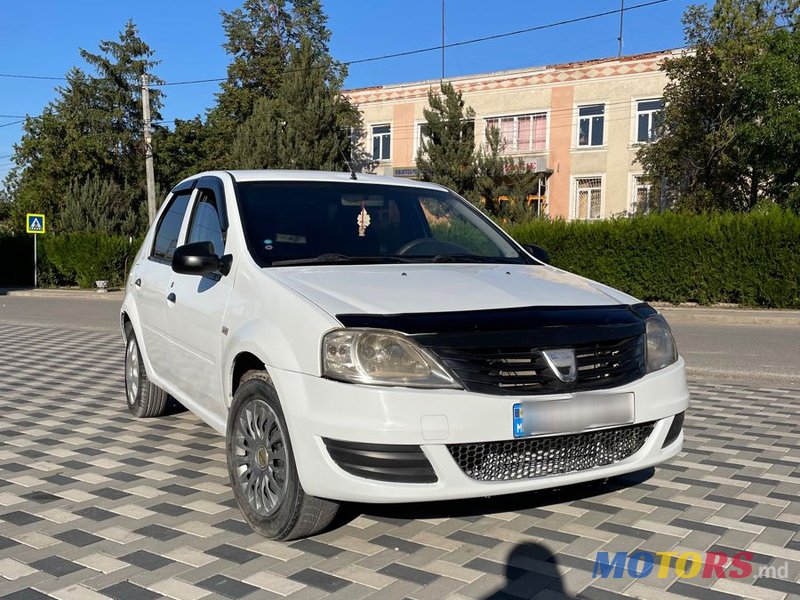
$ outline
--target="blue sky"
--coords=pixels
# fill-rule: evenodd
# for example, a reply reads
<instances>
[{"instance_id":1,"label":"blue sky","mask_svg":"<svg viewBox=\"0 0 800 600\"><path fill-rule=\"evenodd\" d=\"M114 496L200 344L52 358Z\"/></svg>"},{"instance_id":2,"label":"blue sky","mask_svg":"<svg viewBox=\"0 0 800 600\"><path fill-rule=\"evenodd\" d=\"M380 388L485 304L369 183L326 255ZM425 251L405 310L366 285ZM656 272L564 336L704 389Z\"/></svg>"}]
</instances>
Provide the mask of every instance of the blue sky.
<instances>
[{"instance_id":1,"label":"blue sky","mask_svg":"<svg viewBox=\"0 0 800 600\"><path fill-rule=\"evenodd\" d=\"M0 73L62 76L71 66L82 66L78 48L96 50L99 39L114 39L128 18L133 19L161 62L155 74L167 81L225 77L228 58L221 46L224 40L219 11L239 7L241 0L73 0L40 0L17 2L5 1L0 22ZM345 61L437 45L441 37L441 2L437 0L323 0L332 33L331 51L335 58ZM617 53L618 16L614 15L580 23L447 50L446 75L452 76L611 56ZM448 43L550 23L620 8L620 0L576 0L557 2L522 0L447 0L446 39ZM624 52L629 54L682 46L683 40L681 16L691 0L670 0L661 4L625 13ZM441 68L440 52L351 66L347 88L438 78ZM0 115L36 115L55 95L55 81L0 78ZM217 83L169 87L162 114L166 119L187 118L203 113L213 104ZM12 147L21 134L21 125L1 126L18 119L0 117L0 178L8 171ZM627 7L644 0L626 0Z\"/></svg>"}]
</instances>

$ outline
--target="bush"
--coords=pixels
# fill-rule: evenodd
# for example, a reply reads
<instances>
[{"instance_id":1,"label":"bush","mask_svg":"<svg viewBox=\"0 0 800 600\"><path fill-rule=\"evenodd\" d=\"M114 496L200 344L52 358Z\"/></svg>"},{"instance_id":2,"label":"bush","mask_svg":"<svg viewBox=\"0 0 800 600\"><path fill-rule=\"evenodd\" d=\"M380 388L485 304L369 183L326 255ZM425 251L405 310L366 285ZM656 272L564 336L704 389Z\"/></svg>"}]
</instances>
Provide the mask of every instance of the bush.
<instances>
[{"instance_id":1,"label":"bush","mask_svg":"<svg viewBox=\"0 0 800 600\"><path fill-rule=\"evenodd\" d=\"M126 270L132 261L139 245L135 239L132 244L127 237L90 232L43 236L43 244L47 257L54 267L62 281L68 283L76 283L82 287L94 287L96 280L108 280L111 287L123 285Z\"/></svg>"},{"instance_id":2,"label":"bush","mask_svg":"<svg viewBox=\"0 0 800 600\"><path fill-rule=\"evenodd\" d=\"M800 216L788 211L771 210L759 213L734 213L698 215L675 213L593 222L573 222L536 220L507 227L509 233L521 243L539 244L548 251L554 265L612 286L644 300L675 302L728 303L775 308L800 308Z\"/></svg>"}]
</instances>

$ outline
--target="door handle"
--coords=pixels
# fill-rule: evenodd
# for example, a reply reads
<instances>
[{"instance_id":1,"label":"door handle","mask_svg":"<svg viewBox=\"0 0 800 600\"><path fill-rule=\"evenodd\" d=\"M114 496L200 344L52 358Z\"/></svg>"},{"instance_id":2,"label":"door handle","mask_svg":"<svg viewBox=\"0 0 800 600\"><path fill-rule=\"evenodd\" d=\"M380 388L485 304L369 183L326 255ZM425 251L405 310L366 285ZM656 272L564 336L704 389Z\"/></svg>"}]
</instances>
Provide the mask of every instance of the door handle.
<instances>
[{"instance_id":1,"label":"door handle","mask_svg":"<svg viewBox=\"0 0 800 600\"><path fill-rule=\"evenodd\" d=\"M167 301L174 304L176 301L176 296L174 292L170 292L167 297Z\"/></svg>"}]
</instances>

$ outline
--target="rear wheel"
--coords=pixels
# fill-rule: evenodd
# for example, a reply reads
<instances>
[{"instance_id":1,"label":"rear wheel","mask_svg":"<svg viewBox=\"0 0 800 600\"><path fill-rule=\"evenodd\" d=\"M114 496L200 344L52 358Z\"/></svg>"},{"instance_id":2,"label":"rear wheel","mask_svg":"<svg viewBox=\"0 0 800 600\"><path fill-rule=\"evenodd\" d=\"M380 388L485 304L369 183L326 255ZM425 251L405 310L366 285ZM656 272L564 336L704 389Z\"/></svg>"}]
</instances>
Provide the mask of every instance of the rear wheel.
<instances>
[{"instance_id":1,"label":"rear wheel","mask_svg":"<svg viewBox=\"0 0 800 600\"><path fill-rule=\"evenodd\" d=\"M273 540L289 540L313 535L329 525L337 513L338 503L306 495L299 480L287 427L277 394L267 373L263 371L249 371L244 376L235 394L228 419L226 443L226 455L230 479L236 501L247 522L258 533Z\"/></svg>"},{"instance_id":2,"label":"rear wheel","mask_svg":"<svg viewBox=\"0 0 800 600\"><path fill-rule=\"evenodd\" d=\"M130 323L126 323L125 327L126 341L125 364L126 397L129 412L135 416L141 418L162 416L166 412L167 402L169 397L167 393L149 381L135 334Z\"/></svg>"}]
</instances>

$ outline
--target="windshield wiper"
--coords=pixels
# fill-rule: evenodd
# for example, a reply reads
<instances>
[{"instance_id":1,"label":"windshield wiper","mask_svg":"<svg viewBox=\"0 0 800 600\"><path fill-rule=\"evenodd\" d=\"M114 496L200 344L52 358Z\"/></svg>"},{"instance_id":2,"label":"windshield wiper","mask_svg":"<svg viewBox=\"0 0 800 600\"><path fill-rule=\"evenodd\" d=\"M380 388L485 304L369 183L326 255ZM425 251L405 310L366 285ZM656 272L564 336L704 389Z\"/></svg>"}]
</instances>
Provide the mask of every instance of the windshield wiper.
<instances>
[{"instance_id":1,"label":"windshield wiper","mask_svg":"<svg viewBox=\"0 0 800 600\"><path fill-rule=\"evenodd\" d=\"M507 264L516 262L514 259L505 257L493 257L476 255L460 254L443 254L430 257L420 257L435 263L498 263Z\"/></svg>"},{"instance_id":2,"label":"windshield wiper","mask_svg":"<svg viewBox=\"0 0 800 600\"><path fill-rule=\"evenodd\" d=\"M371 264L394 263L402 263L413 262L410 260L402 257L394 256L351 256L339 253L325 253L315 257L311 257L273 261L270 266L283 266L313 264Z\"/></svg>"}]
</instances>

